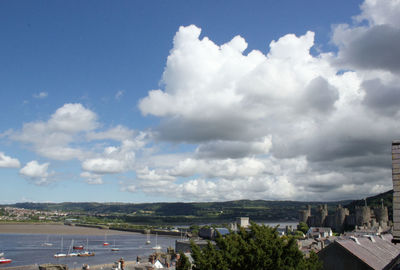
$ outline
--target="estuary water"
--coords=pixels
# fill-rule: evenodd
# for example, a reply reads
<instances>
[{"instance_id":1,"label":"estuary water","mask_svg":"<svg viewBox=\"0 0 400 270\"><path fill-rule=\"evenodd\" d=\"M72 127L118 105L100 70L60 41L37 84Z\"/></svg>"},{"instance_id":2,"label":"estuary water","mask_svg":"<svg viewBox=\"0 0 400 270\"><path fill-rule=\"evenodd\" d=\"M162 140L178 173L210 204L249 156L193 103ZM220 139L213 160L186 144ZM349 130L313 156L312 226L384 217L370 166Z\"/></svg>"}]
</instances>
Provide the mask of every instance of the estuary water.
<instances>
[{"instance_id":1,"label":"estuary water","mask_svg":"<svg viewBox=\"0 0 400 270\"><path fill-rule=\"evenodd\" d=\"M170 236L160 236L150 235L151 244L146 245L147 235L133 233L132 234L114 235L109 235L106 240L111 245L107 246L102 246L105 241L105 236L92 235L88 236L82 235L67 235L25 234L0 234L0 253L4 252L5 257L14 261L4 265L0 265L0 269L4 267L49 263L59 263L66 264L73 269L80 269L83 264L95 265L98 264L112 263L123 257L125 261L134 261L139 256L146 258L155 251L151 248L156 246L156 239L158 245L162 246L162 251L166 251L169 246L175 248L175 241L180 237ZM90 251L95 252L95 256L91 257L70 257L57 259L52 256L58 252L67 253L70 246L73 240L75 245L84 245ZM110 251L114 246L115 241L115 247L121 249L118 251ZM47 246L43 244L48 241L53 246Z\"/></svg>"}]
</instances>

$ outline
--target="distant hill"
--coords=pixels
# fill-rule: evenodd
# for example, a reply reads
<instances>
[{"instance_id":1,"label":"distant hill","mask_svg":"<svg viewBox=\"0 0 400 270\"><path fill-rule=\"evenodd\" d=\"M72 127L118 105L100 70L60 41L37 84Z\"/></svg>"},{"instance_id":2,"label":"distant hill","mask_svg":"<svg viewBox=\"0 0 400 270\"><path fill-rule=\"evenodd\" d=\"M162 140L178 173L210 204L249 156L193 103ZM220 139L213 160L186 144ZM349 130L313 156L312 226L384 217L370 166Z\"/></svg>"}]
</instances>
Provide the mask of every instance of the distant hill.
<instances>
[{"instance_id":1,"label":"distant hill","mask_svg":"<svg viewBox=\"0 0 400 270\"><path fill-rule=\"evenodd\" d=\"M127 222L143 224L153 224L178 223L182 224L201 223L220 223L233 221L236 217L245 216L249 217L254 221L297 221L299 210L305 209L308 204L312 206L314 212L317 205L326 203L324 202L274 201L256 200L236 200L238 201L216 202L182 203L183 202L171 203L142 203L138 204L126 203L105 203L83 202L45 203L17 203L10 206L29 209L46 210L44 211L55 210L72 212L78 215L83 215L98 216L112 218L118 218ZM393 191L389 191L372 197L367 198L368 205L373 206L380 204L382 198L385 205L389 206L389 215L392 216L392 197ZM364 205L364 200L359 200L351 201L346 201L327 202L328 210L332 213L338 204L344 205L353 213L355 205Z\"/></svg>"},{"instance_id":2,"label":"distant hill","mask_svg":"<svg viewBox=\"0 0 400 270\"><path fill-rule=\"evenodd\" d=\"M72 212L78 215L83 215L100 216L112 218L118 218L131 223L194 223L231 222L237 217L242 216L246 216L255 221L298 221L298 210L305 209L307 204L312 205L314 209L320 202L277 201L251 200L237 200L239 201L215 202L187 203L144 203L140 204L118 203L93 203L89 202L77 203L68 202L60 203L17 203L9 206L21 208L49 211L55 210ZM329 202L327 206L333 210L338 203L349 203L349 200L344 202Z\"/></svg>"}]
</instances>

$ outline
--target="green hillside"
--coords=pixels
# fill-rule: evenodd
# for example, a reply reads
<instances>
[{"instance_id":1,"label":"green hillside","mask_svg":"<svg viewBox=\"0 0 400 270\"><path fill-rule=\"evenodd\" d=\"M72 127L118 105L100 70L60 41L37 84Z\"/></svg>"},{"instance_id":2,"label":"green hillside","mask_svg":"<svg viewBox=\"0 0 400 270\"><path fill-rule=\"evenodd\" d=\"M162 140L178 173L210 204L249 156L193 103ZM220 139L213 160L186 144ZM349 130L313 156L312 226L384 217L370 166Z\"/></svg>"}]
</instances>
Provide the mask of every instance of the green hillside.
<instances>
[{"instance_id":1,"label":"green hillside","mask_svg":"<svg viewBox=\"0 0 400 270\"><path fill-rule=\"evenodd\" d=\"M216 202L182 203L183 202L171 203L142 203L138 204L124 203L103 203L83 202L75 203L71 202L57 203L18 203L10 206L21 208L49 211L56 210L69 212L73 215L78 216L86 216L103 219L112 220L119 220L134 224L179 224L212 223L221 223L233 221L237 217L242 216L246 216L255 221L297 221L299 210L306 209L307 204L311 205L313 213L319 204L326 204L322 202L277 201L253 200L236 200L238 201ZM389 191L372 197L367 198L367 204L373 207L380 204L382 199L389 208L389 215L392 216L392 197L393 191ZM344 205L353 213L355 205L364 205L364 200L357 200L353 201L327 202L329 212L332 213L338 204Z\"/></svg>"}]
</instances>

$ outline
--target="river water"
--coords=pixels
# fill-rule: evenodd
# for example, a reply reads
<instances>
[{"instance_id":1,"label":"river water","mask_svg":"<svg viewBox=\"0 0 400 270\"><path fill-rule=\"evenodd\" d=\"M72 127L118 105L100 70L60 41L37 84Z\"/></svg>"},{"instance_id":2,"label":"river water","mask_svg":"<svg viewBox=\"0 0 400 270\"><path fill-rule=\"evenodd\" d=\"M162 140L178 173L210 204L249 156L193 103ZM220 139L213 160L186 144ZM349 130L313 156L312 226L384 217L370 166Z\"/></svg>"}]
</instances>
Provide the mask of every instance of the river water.
<instances>
[{"instance_id":1,"label":"river water","mask_svg":"<svg viewBox=\"0 0 400 270\"><path fill-rule=\"evenodd\" d=\"M110 235L106 238L110 246L102 246L105 240L105 236L65 235L27 234L0 234L0 253L4 252L4 257L14 260L13 262L5 265L0 265L0 269L4 267L49 263L57 263L68 264L71 269L79 269L84 264L94 265L99 264L112 263L122 257L127 261L135 261L137 256L146 257L155 251L151 248L156 246L156 239L158 245L162 246L162 251L166 251L169 246L175 248L175 241L180 237L168 236L160 236L150 235L151 245L146 245L147 235L132 233L133 234L114 235ZM91 257L70 257L57 259L52 256L61 250L65 253L67 253L73 239L75 245L83 245L87 248L87 242L89 251L95 252L95 256ZM111 251L115 241L115 247L121 249L118 251ZM53 246L45 246L44 242L50 242ZM61 249L61 243L63 243L63 247Z\"/></svg>"}]
</instances>

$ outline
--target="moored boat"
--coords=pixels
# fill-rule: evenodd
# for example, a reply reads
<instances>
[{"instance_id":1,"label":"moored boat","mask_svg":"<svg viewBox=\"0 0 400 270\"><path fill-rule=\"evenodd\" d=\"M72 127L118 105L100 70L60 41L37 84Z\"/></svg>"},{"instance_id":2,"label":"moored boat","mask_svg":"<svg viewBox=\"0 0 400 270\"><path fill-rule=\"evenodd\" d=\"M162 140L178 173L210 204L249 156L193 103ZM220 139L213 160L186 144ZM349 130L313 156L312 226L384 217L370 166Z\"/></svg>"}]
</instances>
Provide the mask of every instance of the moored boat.
<instances>
[{"instance_id":1,"label":"moored boat","mask_svg":"<svg viewBox=\"0 0 400 270\"><path fill-rule=\"evenodd\" d=\"M47 239L46 240L42 245L43 246L52 246L54 245L50 242L49 241L49 235L47 235Z\"/></svg>"},{"instance_id":2,"label":"moored boat","mask_svg":"<svg viewBox=\"0 0 400 270\"><path fill-rule=\"evenodd\" d=\"M78 256L81 257L85 257L94 256L95 254L94 252L90 252L89 249L89 242L87 238L86 245L86 250L84 251L79 253Z\"/></svg>"},{"instance_id":3,"label":"moored boat","mask_svg":"<svg viewBox=\"0 0 400 270\"><path fill-rule=\"evenodd\" d=\"M13 261L11 259L1 258L0 259L0 264L5 264L10 263Z\"/></svg>"},{"instance_id":4,"label":"moored boat","mask_svg":"<svg viewBox=\"0 0 400 270\"><path fill-rule=\"evenodd\" d=\"M78 253L78 255L76 256L83 257L95 256L95 253L93 252L87 251L83 251L85 252Z\"/></svg>"},{"instance_id":5,"label":"moored boat","mask_svg":"<svg viewBox=\"0 0 400 270\"><path fill-rule=\"evenodd\" d=\"M70 252L72 253L69 253L68 252L67 257L72 257L79 256L79 253L75 252Z\"/></svg>"},{"instance_id":6,"label":"moored boat","mask_svg":"<svg viewBox=\"0 0 400 270\"><path fill-rule=\"evenodd\" d=\"M111 247L111 251L119 251L120 249L119 248L115 246L115 241L114 239L114 244L112 248Z\"/></svg>"},{"instance_id":7,"label":"moored boat","mask_svg":"<svg viewBox=\"0 0 400 270\"><path fill-rule=\"evenodd\" d=\"M68 257L73 257L78 256L78 253L77 252L73 252L74 243L74 239L73 241L72 239L71 244L68 251L67 256Z\"/></svg>"},{"instance_id":8,"label":"moored boat","mask_svg":"<svg viewBox=\"0 0 400 270\"><path fill-rule=\"evenodd\" d=\"M67 254L63 253L56 253L54 256L54 258L60 258L67 257Z\"/></svg>"},{"instance_id":9,"label":"moored boat","mask_svg":"<svg viewBox=\"0 0 400 270\"><path fill-rule=\"evenodd\" d=\"M146 245L151 244L151 242L149 236L149 230L147 230L147 234L146 232L147 237L146 244L148 244Z\"/></svg>"},{"instance_id":10,"label":"moored boat","mask_svg":"<svg viewBox=\"0 0 400 270\"><path fill-rule=\"evenodd\" d=\"M82 245L76 245L78 246L73 246L73 249L76 250L83 250L84 248L84 246Z\"/></svg>"},{"instance_id":11,"label":"moored boat","mask_svg":"<svg viewBox=\"0 0 400 270\"><path fill-rule=\"evenodd\" d=\"M105 234L105 239L103 243L103 246L109 246L109 243L107 241L107 234Z\"/></svg>"},{"instance_id":12,"label":"moored boat","mask_svg":"<svg viewBox=\"0 0 400 270\"><path fill-rule=\"evenodd\" d=\"M154 250L158 250L157 251L162 249L162 247L161 246L157 244L157 236L158 236L156 232L156 246L153 247Z\"/></svg>"},{"instance_id":13,"label":"moored boat","mask_svg":"<svg viewBox=\"0 0 400 270\"><path fill-rule=\"evenodd\" d=\"M67 257L67 254L65 253L63 253L63 237L61 237L61 243L60 252L59 252L54 255L54 258L60 258Z\"/></svg>"}]
</instances>

